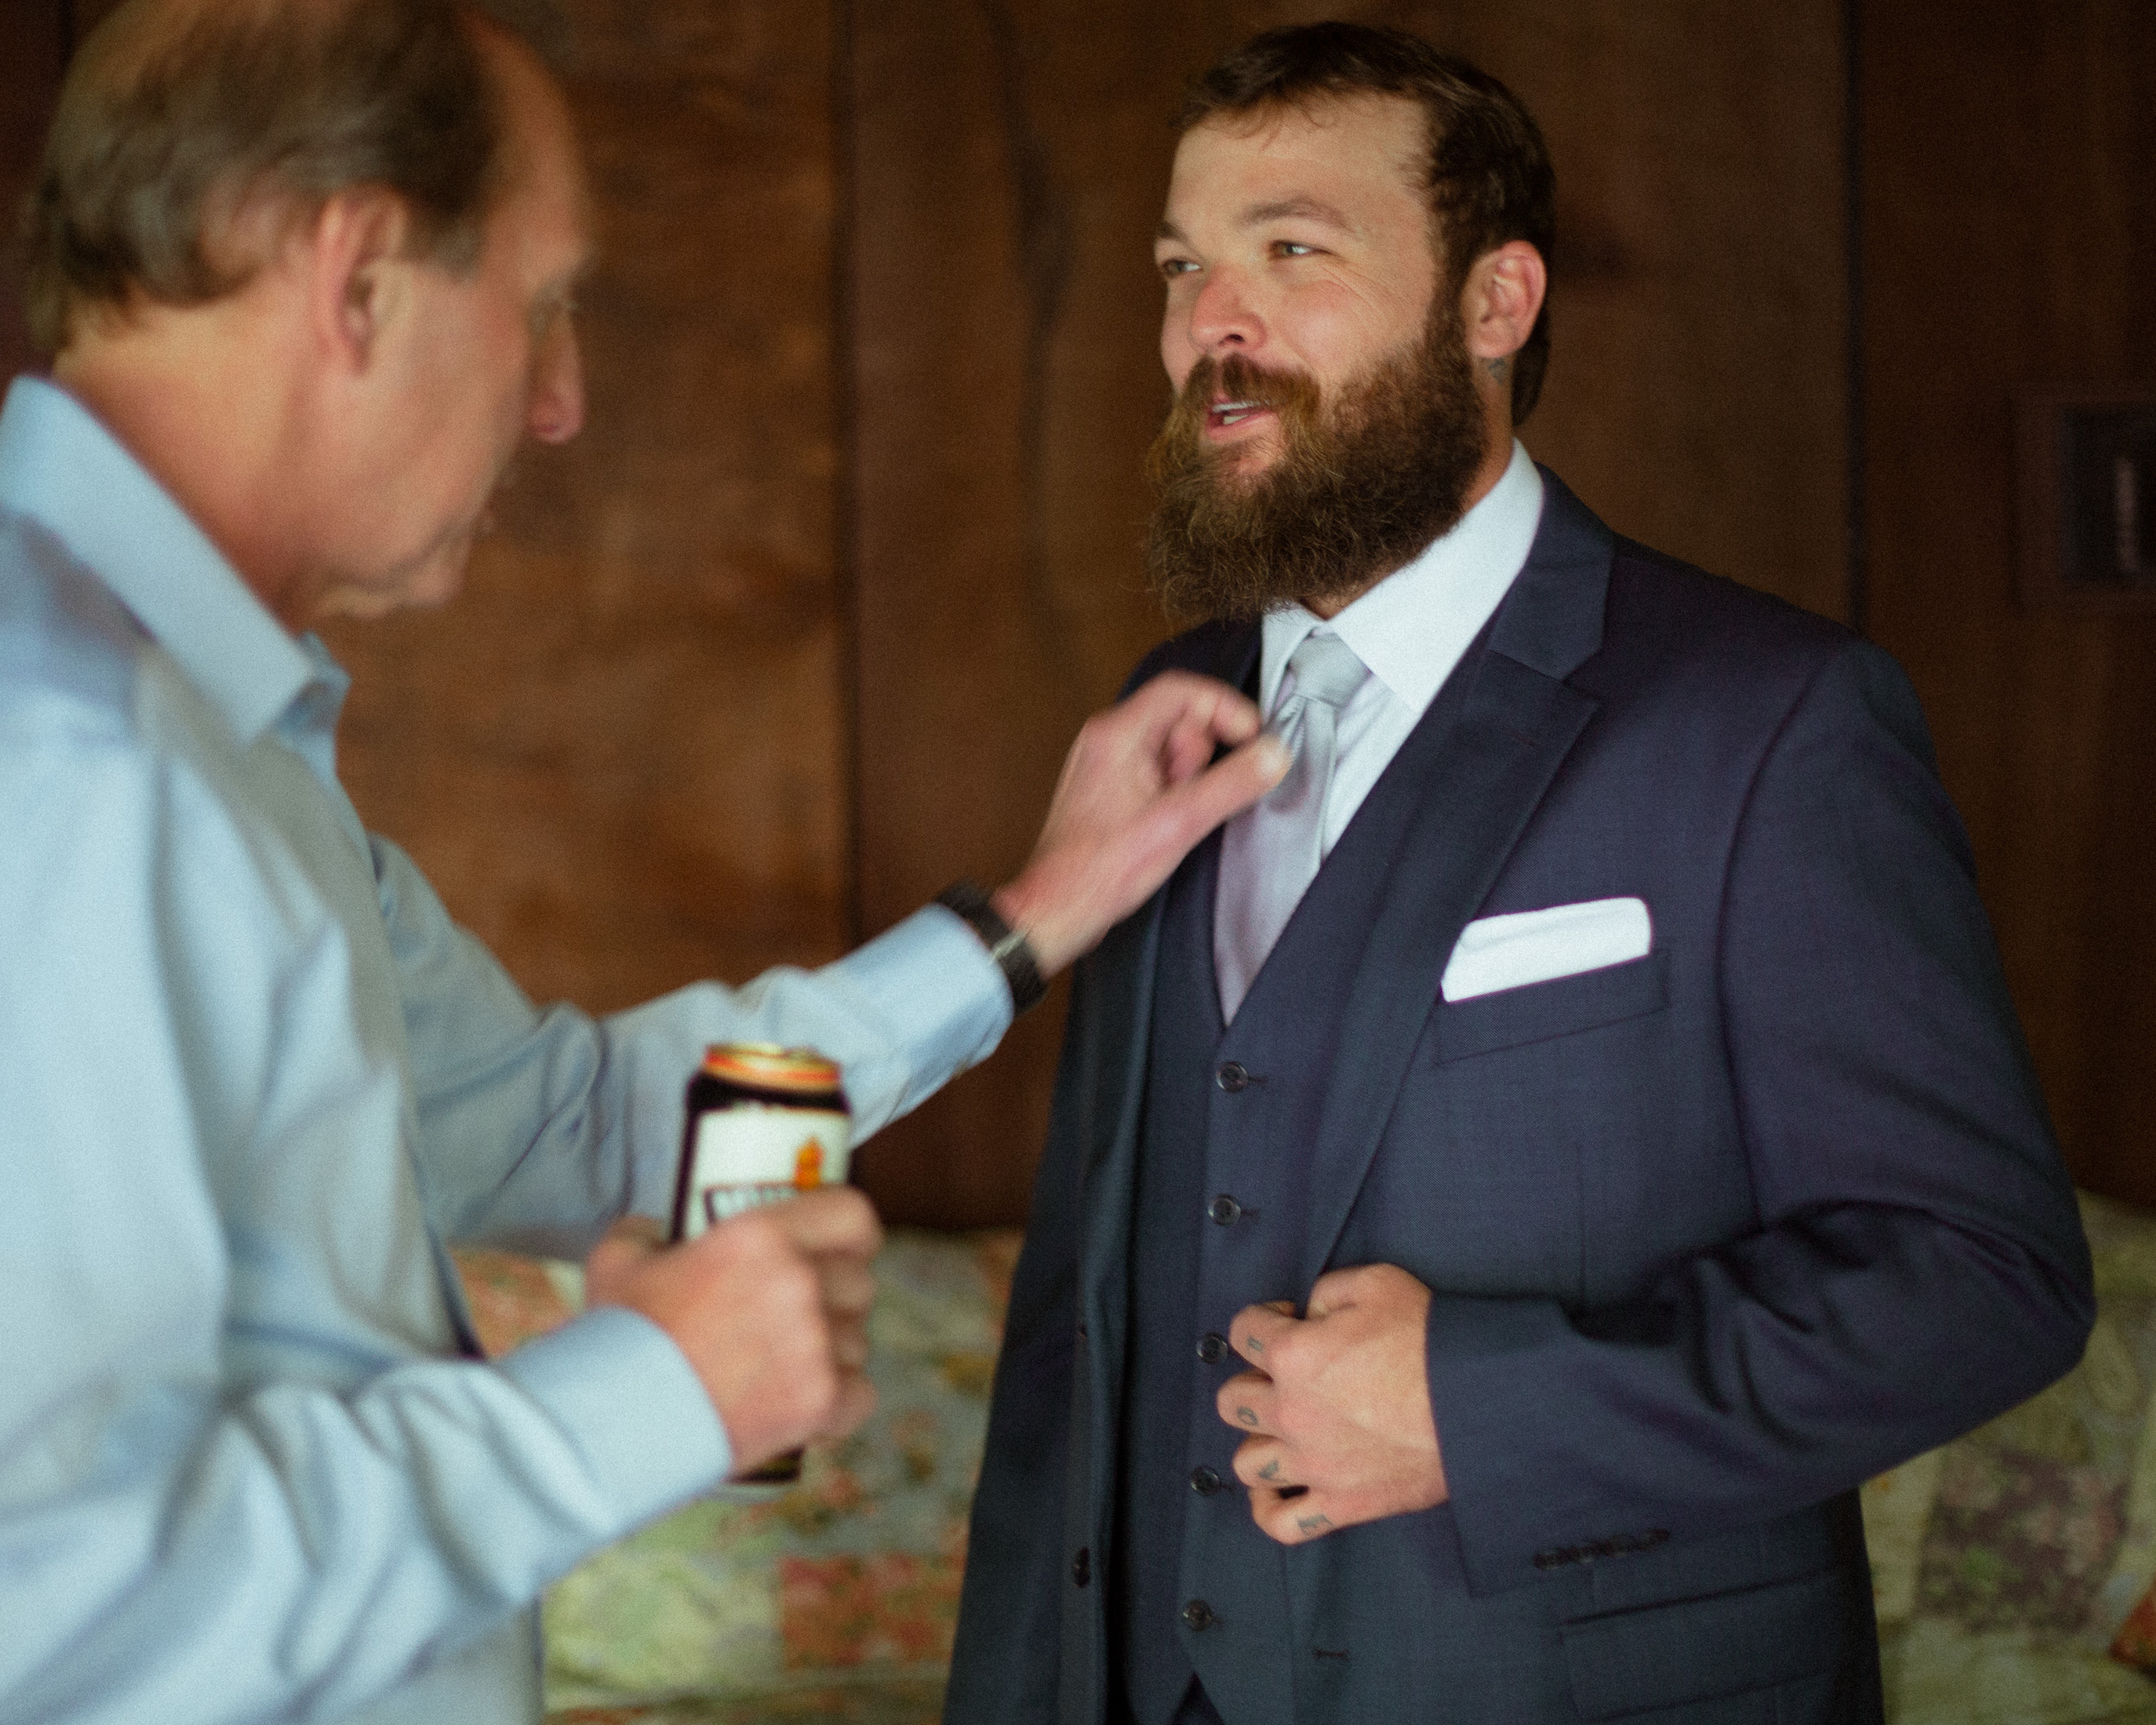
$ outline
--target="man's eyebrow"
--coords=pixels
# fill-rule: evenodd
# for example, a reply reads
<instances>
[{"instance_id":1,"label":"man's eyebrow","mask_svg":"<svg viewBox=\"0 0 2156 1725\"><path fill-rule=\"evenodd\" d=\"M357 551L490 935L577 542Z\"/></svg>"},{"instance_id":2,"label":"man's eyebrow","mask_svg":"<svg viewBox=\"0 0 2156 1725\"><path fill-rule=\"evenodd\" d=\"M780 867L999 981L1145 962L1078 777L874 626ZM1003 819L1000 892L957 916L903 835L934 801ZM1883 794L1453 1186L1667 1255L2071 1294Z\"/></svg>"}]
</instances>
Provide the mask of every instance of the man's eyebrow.
<instances>
[{"instance_id":1,"label":"man's eyebrow","mask_svg":"<svg viewBox=\"0 0 2156 1725\"><path fill-rule=\"evenodd\" d=\"M1310 197L1297 197L1250 206L1242 212L1241 224L1247 227L1284 219L1314 221L1345 231L1355 231L1355 224L1338 207Z\"/></svg>"},{"instance_id":2,"label":"man's eyebrow","mask_svg":"<svg viewBox=\"0 0 2156 1725\"><path fill-rule=\"evenodd\" d=\"M1314 222L1350 234L1358 231L1356 224L1338 207L1314 198L1300 196L1247 206L1240 214L1238 225L1247 228L1280 220L1300 220ZM1187 237L1173 221L1163 220L1157 229L1156 239L1178 243L1188 243Z\"/></svg>"}]
</instances>

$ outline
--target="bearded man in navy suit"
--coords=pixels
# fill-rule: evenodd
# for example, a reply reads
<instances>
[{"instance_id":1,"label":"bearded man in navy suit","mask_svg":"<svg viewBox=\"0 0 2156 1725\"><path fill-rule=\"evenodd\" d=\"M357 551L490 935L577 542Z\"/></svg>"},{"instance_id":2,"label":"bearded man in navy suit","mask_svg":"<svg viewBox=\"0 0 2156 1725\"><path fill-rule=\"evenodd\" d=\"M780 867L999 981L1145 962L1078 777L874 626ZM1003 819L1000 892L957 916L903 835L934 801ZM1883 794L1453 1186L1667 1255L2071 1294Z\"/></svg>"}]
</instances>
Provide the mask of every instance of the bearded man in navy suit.
<instances>
[{"instance_id":1,"label":"bearded man in navy suit","mask_svg":"<svg viewBox=\"0 0 2156 1725\"><path fill-rule=\"evenodd\" d=\"M1893 662L1845 630L1617 538L1514 441L1543 375L1553 176L1533 121L1495 79L1401 33L1328 24L1268 33L1193 86L1158 242L1174 411L1154 451L1153 574L1169 609L1208 619L1149 659L1242 683L1300 750L1288 781L1201 848L1082 968L995 1390L946 1719L959 1722L1794 1722L1877 1720L1883 1700L1857 1484L2020 1401L2074 1364L2093 1314L2087 1251L1915 699Z\"/></svg>"}]
</instances>

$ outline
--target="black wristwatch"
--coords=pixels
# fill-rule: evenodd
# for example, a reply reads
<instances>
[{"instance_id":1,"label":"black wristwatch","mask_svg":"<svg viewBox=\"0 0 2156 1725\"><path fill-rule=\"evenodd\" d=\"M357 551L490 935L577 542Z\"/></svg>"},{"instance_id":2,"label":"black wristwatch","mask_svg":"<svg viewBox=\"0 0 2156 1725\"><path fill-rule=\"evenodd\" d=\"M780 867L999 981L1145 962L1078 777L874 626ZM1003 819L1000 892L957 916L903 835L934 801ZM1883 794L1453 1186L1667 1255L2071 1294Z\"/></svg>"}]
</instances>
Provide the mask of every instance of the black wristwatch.
<instances>
[{"instance_id":1,"label":"black wristwatch","mask_svg":"<svg viewBox=\"0 0 2156 1725\"><path fill-rule=\"evenodd\" d=\"M1010 992L1014 1016L1023 1013L1042 1000L1046 988L1032 948L1023 933L1012 928L994 909L987 893L973 881L962 880L947 888L934 900L964 920L981 940L1002 973Z\"/></svg>"}]
</instances>

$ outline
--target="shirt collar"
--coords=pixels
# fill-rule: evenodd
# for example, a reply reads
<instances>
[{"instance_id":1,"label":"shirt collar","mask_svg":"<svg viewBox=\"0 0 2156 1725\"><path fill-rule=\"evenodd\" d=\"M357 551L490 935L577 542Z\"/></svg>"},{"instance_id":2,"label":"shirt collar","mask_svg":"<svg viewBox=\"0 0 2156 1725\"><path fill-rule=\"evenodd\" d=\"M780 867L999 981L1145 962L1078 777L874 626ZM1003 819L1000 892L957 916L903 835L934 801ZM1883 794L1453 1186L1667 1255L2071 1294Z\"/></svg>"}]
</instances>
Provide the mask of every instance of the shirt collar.
<instances>
[{"instance_id":1,"label":"shirt collar","mask_svg":"<svg viewBox=\"0 0 2156 1725\"><path fill-rule=\"evenodd\" d=\"M1510 461L1496 485L1453 526L1409 562L1344 608L1327 625L1299 603L1267 614L1263 623L1260 709L1272 712L1288 659L1305 637L1319 626L1331 627L1394 696L1417 713L1425 710L1525 566L1539 524L1544 492L1542 477L1520 441L1514 439Z\"/></svg>"},{"instance_id":2,"label":"shirt collar","mask_svg":"<svg viewBox=\"0 0 2156 1725\"><path fill-rule=\"evenodd\" d=\"M313 658L283 628L174 499L91 413L60 387L34 377L19 377L9 388L0 417L0 507L36 520L111 588L197 687L216 705L241 743L252 743L320 674Z\"/></svg>"}]
</instances>

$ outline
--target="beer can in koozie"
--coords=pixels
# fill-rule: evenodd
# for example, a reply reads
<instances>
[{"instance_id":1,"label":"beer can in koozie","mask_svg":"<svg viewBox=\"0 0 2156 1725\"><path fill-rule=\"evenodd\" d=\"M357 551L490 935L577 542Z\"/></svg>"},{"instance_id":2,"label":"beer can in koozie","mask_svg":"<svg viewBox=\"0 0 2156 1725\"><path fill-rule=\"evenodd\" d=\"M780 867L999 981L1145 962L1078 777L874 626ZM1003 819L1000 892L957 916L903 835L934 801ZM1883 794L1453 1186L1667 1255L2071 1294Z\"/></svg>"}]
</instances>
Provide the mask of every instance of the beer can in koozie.
<instances>
[{"instance_id":1,"label":"beer can in koozie","mask_svg":"<svg viewBox=\"0 0 2156 1725\"><path fill-rule=\"evenodd\" d=\"M846 1179L850 1147L850 1114L837 1063L812 1050L756 1044L712 1044L687 1088L686 1120L673 1219L673 1238L683 1241L742 1211Z\"/></svg>"}]
</instances>

